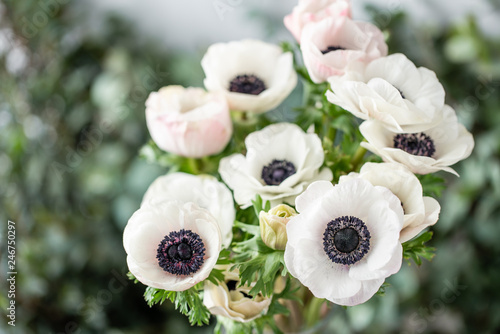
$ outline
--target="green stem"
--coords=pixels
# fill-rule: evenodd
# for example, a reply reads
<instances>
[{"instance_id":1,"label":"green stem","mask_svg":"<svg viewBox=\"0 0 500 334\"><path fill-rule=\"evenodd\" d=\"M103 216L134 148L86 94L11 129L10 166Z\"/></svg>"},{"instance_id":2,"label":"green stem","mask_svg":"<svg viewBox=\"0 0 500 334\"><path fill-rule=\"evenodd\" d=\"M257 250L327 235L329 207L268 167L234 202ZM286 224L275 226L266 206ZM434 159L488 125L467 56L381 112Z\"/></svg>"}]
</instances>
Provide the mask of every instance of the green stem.
<instances>
[{"instance_id":1,"label":"green stem","mask_svg":"<svg viewBox=\"0 0 500 334\"><path fill-rule=\"evenodd\" d=\"M189 171L193 174L198 174L200 173L199 164L198 160L194 158L187 158L188 167Z\"/></svg>"},{"instance_id":2,"label":"green stem","mask_svg":"<svg viewBox=\"0 0 500 334\"><path fill-rule=\"evenodd\" d=\"M352 161L352 171L356 171L358 168L358 167L363 160L364 156L365 155L367 151L364 147L360 145L353 156Z\"/></svg>"},{"instance_id":3,"label":"green stem","mask_svg":"<svg viewBox=\"0 0 500 334\"><path fill-rule=\"evenodd\" d=\"M305 318L306 324L308 328L313 327L318 321L320 317L320 313L321 307L325 301L325 299L321 299L314 297L313 296L309 303L305 313Z\"/></svg>"},{"instance_id":4,"label":"green stem","mask_svg":"<svg viewBox=\"0 0 500 334\"><path fill-rule=\"evenodd\" d=\"M329 125L327 137L331 140L333 144L335 144L335 140L337 131L338 130L330 125Z\"/></svg>"}]
</instances>

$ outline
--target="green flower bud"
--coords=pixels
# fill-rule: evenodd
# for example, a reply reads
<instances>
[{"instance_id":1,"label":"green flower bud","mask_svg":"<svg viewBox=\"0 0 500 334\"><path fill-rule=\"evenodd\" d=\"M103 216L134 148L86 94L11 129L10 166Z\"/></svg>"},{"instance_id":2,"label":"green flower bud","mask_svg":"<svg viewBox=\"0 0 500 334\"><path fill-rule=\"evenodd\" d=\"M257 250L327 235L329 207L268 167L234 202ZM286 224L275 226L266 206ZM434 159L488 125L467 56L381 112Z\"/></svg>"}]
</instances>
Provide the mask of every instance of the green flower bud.
<instances>
[{"instance_id":1,"label":"green flower bud","mask_svg":"<svg viewBox=\"0 0 500 334\"><path fill-rule=\"evenodd\" d=\"M287 242L286 225L291 218L297 214L293 208L285 204L281 204L276 206L267 212L261 211L259 217L260 230L262 239L267 246L273 249L280 250L284 250Z\"/></svg>"}]
</instances>

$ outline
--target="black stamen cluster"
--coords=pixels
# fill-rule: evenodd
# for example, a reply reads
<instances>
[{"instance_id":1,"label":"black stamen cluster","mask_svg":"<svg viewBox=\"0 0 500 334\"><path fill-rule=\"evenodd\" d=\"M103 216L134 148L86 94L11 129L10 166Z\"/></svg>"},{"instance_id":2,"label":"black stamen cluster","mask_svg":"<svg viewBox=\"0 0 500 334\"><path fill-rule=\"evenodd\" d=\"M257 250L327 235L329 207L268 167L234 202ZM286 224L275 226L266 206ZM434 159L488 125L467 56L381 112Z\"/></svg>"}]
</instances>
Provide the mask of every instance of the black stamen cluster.
<instances>
[{"instance_id":1,"label":"black stamen cluster","mask_svg":"<svg viewBox=\"0 0 500 334\"><path fill-rule=\"evenodd\" d=\"M420 156L432 157L436 151L434 143L432 139L424 133L422 131L421 133L399 134L393 137L394 148L400 149L410 154Z\"/></svg>"},{"instance_id":2,"label":"black stamen cluster","mask_svg":"<svg viewBox=\"0 0 500 334\"><path fill-rule=\"evenodd\" d=\"M257 95L266 89L266 87L264 83L261 79L254 75L248 75L237 75L234 79L230 81L229 91L234 92L246 94Z\"/></svg>"},{"instance_id":3,"label":"black stamen cluster","mask_svg":"<svg viewBox=\"0 0 500 334\"><path fill-rule=\"evenodd\" d=\"M165 236L158 246L157 251L157 257L159 266L165 271L172 274L181 276L184 275L189 275L198 271L204 262L205 249L204 244L199 235L189 230L182 229L179 231L174 231Z\"/></svg>"},{"instance_id":4,"label":"black stamen cluster","mask_svg":"<svg viewBox=\"0 0 500 334\"><path fill-rule=\"evenodd\" d=\"M342 50L347 50L343 47L337 46L328 46L326 49L321 51L323 53L321 54L326 54L333 51Z\"/></svg>"},{"instance_id":5,"label":"black stamen cluster","mask_svg":"<svg viewBox=\"0 0 500 334\"><path fill-rule=\"evenodd\" d=\"M282 183L285 179L292 175L296 173L295 166L290 162L286 160L278 160L274 159L271 163L266 166L264 166L261 173L261 177L265 184L270 185L278 185Z\"/></svg>"},{"instance_id":6,"label":"black stamen cluster","mask_svg":"<svg viewBox=\"0 0 500 334\"><path fill-rule=\"evenodd\" d=\"M323 242L324 250L332 262L345 265L351 265L361 260L368 252L370 248L370 234L364 222L356 217L350 216L341 216L329 222L323 235Z\"/></svg>"}]
</instances>

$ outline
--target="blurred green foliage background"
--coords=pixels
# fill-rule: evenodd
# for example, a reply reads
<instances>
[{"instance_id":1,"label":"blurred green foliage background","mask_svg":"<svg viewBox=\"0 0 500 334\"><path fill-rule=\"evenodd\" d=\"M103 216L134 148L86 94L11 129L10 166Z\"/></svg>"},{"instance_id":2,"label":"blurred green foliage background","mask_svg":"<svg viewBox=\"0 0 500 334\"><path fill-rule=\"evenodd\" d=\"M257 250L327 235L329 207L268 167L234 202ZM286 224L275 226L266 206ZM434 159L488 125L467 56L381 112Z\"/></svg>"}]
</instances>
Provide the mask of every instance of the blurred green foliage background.
<instances>
[{"instance_id":1,"label":"blurred green foliage background","mask_svg":"<svg viewBox=\"0 0 500 334\"><path fill-rule=\"evenodd\" d=\"M5 316L8 299L2 287L0 331L10 333L210 333L212 328L189 328L187 321L168 304L150 309L142 299L143 287L127 281L125 255L121 242L123 229L129 217L138 207L143 194L152 180L166 170L138 159L138 149L149 140L144 118L144 102L150 92L169 84L202 86L203 73L199 64L206 46L200 46L199 52L187 54L167 52L134 31L128 22L111 16L100 36L87 36L70 29L77 18L68 11L71 2L60 7L43 26L28 31L22 17L31 17L40 10L35 1L7 1L0 5L0 27L4 41L0 54L0 156L1 284L6 286L6 227L8 219L15 221L17 237L16 328L9 327ZM448 184L441 202L442 210L432 243L437 249L436 259L419 267L404 265L400 273L391 277L385 297L376 297L364 305L346 309L336 306L324 332L348 333L495 333L500 327L500 128L500 38L484 37L471 17L453 26L433 28L411 24L404 13L392 13L389 18L381 8L369 8L375 23L389 34L390 52L403 52L418 65L432 68L445 86L448 103L455 107L460 119L475 135L476 147L470 158L456 166L461 178L447 176ZM260 17L272 33L281 27L281 22Z\"/></svg>"}]
</instances>

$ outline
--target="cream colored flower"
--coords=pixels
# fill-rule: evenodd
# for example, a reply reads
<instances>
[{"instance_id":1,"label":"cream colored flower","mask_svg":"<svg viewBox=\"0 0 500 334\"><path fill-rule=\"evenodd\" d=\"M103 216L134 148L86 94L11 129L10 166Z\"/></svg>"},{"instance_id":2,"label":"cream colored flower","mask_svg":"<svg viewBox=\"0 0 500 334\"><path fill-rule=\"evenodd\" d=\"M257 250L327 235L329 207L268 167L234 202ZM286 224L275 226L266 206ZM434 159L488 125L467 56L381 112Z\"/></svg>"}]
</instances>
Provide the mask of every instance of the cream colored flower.
<instances>
[{"instance_id":1,"label":"cream colored flower","mask_svg":"<svg viewBox=\"0 0 500 334\"><path fill-rule=\"evenodd\" d=\"M212 314L229 318L235 321L242 322L249 322L267 313L267 311L271 302L270 298L264 297L260 294L253 296L247 295L251 289L251 286L243 286L239 287L240 281L238 271L229 271L229 266L222 266L225 270L224 274L225 278L225 282L219 282L219 285L216 285L207 280L204 285L204 297L203 302Z\"/></svg>"},{"instance_id":2,"label":"cream colored flower","mask_svg":"<svg viewBox=\"0 0 500 334\"><path fill-rule=\"evenodd\" d=\"M341 176L339 182L341 184L355 178L361 178L366 180L375 186L382 186L387 188L400 199L404 212L404 224L400 234L400 241L405 242L416 236L424 229L429 226L433 225L438 221L440 209L439 203L433 198L427 196L423 196L423 189L417 177L404 166L396 163L366 163L362 167L359 173L351 173L345 176Z\"/></svg>"},{"instance_id":3,"label":"cream colored flower","mask_svg":"<svg viewBox=\"0 0 500 334\"><path fill-rule=\"evenodd\" d=\"M231 110L247 111L257 113L262 113L275 108L290 94L297 84L297 76L293 66L293 55L289 52L283 53L280 47L260 41L248 39L226 43L218 43L210 46L203 58L201 64L206 76L204 83L207 91L224 93Z\"/></svg>"},{"instance_id":4,"label":"cream colored flower","mask_svg":"<svg viewBox=\"0 0 500 334\"><path fill-rule=\"evenodd\" d=\"M259 215L259 221L261 236L264 243L270 248L278 250L284 250L287 242L286 225L291 218L297 214L293 208L285 204L281 204L276 206L267 212L261 211Z\"/></svg>"},{"instance_id":5,"label":"cream colored flower","mask_svg":"<svg viewBox=\"0 0 500 334\"><path fill-rule=\"evenodd\" d=\"M363 122L360 126L360 131L367 141L360 144L380 157L387 162L396 162L404 165L412 172L418 174L428 174L443 170L458 175L450 166L468 157L471 153L474 146L474 141L472 136L462 124L458 123L455 111L447 105L442 109L443 120L424 132L412 133L398 133L386 128L383 123L373 120Z\"/></svg>"}]
</instances>

